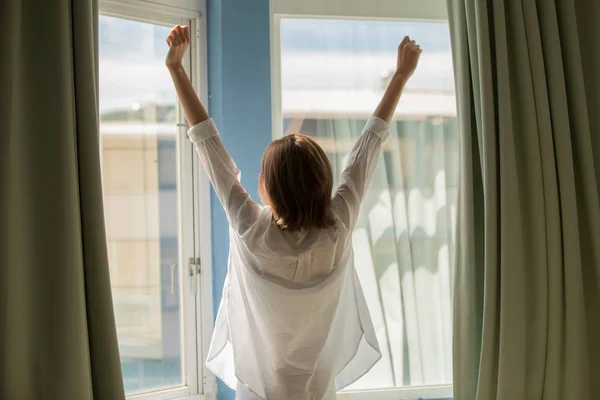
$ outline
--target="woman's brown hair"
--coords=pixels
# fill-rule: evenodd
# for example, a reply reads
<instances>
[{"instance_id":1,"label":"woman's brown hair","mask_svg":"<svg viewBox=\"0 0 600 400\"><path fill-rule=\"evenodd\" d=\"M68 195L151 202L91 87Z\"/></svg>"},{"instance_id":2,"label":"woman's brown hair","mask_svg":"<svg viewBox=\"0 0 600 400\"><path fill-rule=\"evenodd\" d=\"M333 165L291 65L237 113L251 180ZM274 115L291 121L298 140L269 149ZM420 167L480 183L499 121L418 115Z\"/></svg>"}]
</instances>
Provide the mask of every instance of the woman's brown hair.
<instances>
[{"instance_id":1,"label":"woman's brown hair","mask_svg":"<svg viewBox=\"0 0 600 400\"><path fill-rule=\"evenodd\" d=\"M322 148L310 137L299 134L291 134L274 141L268 146L263 155L261 180L269 197L275 221L284 230L294 231L311 228L328 228L335 224L331 209L331 199L333 184L333 176L330 162Z\"/></svg>"}]
</instances>

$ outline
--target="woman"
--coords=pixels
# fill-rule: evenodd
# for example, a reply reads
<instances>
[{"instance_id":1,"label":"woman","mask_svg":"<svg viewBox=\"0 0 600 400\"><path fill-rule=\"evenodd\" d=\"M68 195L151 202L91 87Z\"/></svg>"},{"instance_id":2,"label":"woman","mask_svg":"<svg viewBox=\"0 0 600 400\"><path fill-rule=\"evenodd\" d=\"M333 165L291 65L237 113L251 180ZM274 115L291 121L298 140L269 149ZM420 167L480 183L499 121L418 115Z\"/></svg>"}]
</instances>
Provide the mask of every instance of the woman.
<instances>
[{"instance_id":1,"label":"woman","mask_svg":"<svg viewBox=\"0 0 600 400\"><path fill-rule=\"evenodd\" d=\"M364 375L381 358L378 343L353 263L352 234L361 203L380 155L383 143L389 137L389 126L404 86L416 68L421 52L421 48L407 37L399 44L396 70L380 102L351 152L339 185L333 194L333 178L331 165L325 153L315 141L303 135L288 135L271 143L263 154L259 189L262 205L253 201L239 181L239 171L219 138L218 131L197 96L182 66L182 59L190 41L188 27L176 26L166 39L170 48L166 61L189 124L192 128L188 132L219 199L225 209L230 226L230 253L228 271L206 366L232 388L237 388L237 399L246 400L329 400L335 398L335 393Z\"/></svg>"}]
</instances>

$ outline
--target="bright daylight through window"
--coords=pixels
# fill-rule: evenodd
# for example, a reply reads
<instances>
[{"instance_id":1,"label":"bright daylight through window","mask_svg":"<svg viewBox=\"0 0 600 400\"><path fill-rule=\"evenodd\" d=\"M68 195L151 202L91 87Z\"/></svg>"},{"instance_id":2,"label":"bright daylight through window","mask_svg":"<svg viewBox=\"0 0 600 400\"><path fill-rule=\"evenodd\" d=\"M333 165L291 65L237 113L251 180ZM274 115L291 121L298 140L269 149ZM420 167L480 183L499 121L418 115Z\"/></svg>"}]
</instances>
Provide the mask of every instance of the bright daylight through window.
<instances>
[{"instance_id":1,"label":"bright daylight through window","mask_svg":"<svg viewBox=\"0 0 600 400\"><path fill-rule=\"evenodd\" d=\"M99 16L100 88L100 125L105 216L113 299L125 389L128 394L148 391L160 388L180 386L184 383L184 355L182 350L181 295L175 268L178 263L178 236L176 95L163 61L168 47L165 42L169 27L106 16Z\"/></svg>"},{"instance_id":2,"label":"bright daylight through window","mask_svg":"<svg viewBox=\"0 0 600 400\"><path fill-rule=\"evenodd\" d=\"M356 266L364 289L383 355L382 360L366 375L348 389L363 389L452 384L451 356L453 255L458 169L458 139L453 74L448 23L422 22L280 18L280 34L281 112L283 133L302 133L315 137L329 155L337 178L346 161L348 153L376 105L395 67L396 47L405 34L414 37L424 50L419 66L405 90L391 128L392 138L388 143L364 202L354 236Z\"/></svg>"}]
</instances>

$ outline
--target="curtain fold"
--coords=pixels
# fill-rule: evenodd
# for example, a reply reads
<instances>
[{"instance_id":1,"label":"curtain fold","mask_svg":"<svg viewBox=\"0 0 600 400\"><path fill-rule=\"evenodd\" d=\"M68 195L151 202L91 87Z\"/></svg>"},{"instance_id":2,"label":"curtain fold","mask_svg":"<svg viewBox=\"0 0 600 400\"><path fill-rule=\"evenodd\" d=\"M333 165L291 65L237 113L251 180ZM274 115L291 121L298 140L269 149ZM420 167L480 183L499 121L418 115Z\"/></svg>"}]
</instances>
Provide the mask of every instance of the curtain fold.
<instances>
[{"instance_id":1,"label":"curtain fold","mask_svg":"<svg viewBox=\"0 0 600 400\"><path fill-rule=\"evenodd\" d=\"M456 399L590 399L600 391L599 331L600 317L600 230L598 108L599 80L594 73L599 67L600 48L597 44L600 3L580 0L486 0L448 0L461 137L461 165L458 209L454 328L454 393Z\"/></svg>"},{"instance_id":2,"label":"curtain fold","mask_svg":"<svg viewBox=\"0 0 600 400\"><path fill-rule=\"evenodd\" d=\"M4 399L52 399L105 400L124 399L124 395L110 287L102 202L97 107L97 2L93 0L51 1L7 0L0 7L0 21L2 52L0 63L1 138L0 203L1 274L0 337L3 348L0 361L0 397Z\"/></svg>"}]
</instances>

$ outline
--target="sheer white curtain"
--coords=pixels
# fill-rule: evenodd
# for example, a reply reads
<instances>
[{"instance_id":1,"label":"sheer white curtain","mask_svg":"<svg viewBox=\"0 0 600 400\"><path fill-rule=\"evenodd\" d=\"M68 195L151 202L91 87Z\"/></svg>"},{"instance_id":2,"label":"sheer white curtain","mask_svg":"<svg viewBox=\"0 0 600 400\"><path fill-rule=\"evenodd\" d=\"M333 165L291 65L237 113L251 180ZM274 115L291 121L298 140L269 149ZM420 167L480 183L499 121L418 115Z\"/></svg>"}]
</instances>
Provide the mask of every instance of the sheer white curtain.
<instances>
[{"instance_id":1,"label":"sheer white curtain","mask_svg":"<svg viewBox=\"0 0 600 400\"><path fill-rule=\"evenodd\" d=\"M395 65L396 46L406 33L421 43L424 50L420 66L406 89L391 128L391 139L387 144L363 205L354 236L356 264L383 352L383 358L370 372L350 388L358 389L447 384L452 382L451 352L454 227L457 188L458 140L450 44L447 24L420 22L281 18L280 22L282 121L284 134L299 132L316 137L330 157L337 178L345 164L348 153L378 101Z\"/></svg>"}]
</instances>

